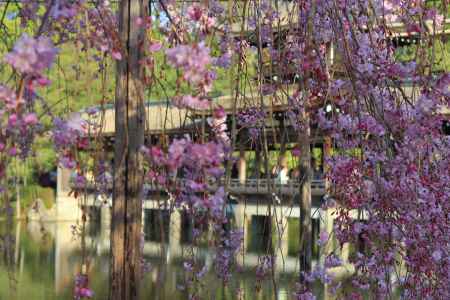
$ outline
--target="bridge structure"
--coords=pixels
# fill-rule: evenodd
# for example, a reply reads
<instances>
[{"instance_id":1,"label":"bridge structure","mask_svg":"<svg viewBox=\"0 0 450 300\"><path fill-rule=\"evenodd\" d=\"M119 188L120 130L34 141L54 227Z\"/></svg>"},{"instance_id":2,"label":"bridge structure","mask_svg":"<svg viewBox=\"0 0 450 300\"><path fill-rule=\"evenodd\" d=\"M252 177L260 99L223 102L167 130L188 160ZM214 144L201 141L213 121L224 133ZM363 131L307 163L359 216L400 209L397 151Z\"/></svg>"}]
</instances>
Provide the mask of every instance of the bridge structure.
<instances>
[{"instance_id":1,"label":"bridge structure","mask_svg":"<svg viewBox=\"0 0 450 300\"><path fill-rule=\"evenodd\" d=\"M299 267L298 254L300 209L298 205L298 194L300 190L300 183L291 180L284 184L275 183L265 179L249 179L242 183L239 179L234 179L228 184L229 196L226 211L231 224L243 230L243 246L236 258L238 265L244 269L255 269L259 264L262 256L272 254L275 259L275 274L290 273L297 272ZM142 221L145 240L143 251L145 256L158 258L162 257L169 262L188 257L189 253L196 253L203 257L208 268L212 266L212 253L206 245L196 246L191 245L194 226L194 220L190 219L182 210L174 209L173 199L167 194L161 186L153 184L144 186L146 196L143 205ZM93 192L93 187L87 187L87 197L84 202L91 222L100 228L101 235L97 236L95 245L97 253L107 253L110 248L110 228L112 199L98 199ZM322 198L325 194L325 181L321 179L312 181L313 208L311 214L313 225L312 240L316 243L322 230L330 234L332 230L334 215L334 210L321 208ZM314 251L315 245L313 245L313 265L323 263L326 255L332 252L339 254L344 261L343 265L332 270L335 276L349 276L355 269L349 261L351 253L351 246L347 244L341 248L333 241L325 251ZM273 193L269 194L269 188ZM358 217L356 211L354 217Z\"/></svg>"},{"instance_id":2,"label":"bridge structure","mask_svg":"<svg viewBox=\"0 0 450 300\"><path fill-rule=\"evenodd\" d=\"M293 273L299 270L298 252L299 248L299 228L300 212L299 201L300 183L294 180L290 180L283 184L273 180L249 178L245 180L236 177L228 182L228 204L226 208L227 215L232 225L243 230L243 245L237 257L238 264L244 269L256 268L260 262L261 256L271 254L275 259L275 274ZM144 255L151 257L164 257L167 261L180 260L193 251L204 256L207 265L212 263L211 251L204 247L191 245L194 226L194 221L187 216L182 209L174 209L174 203L172 198L162 186L155 184L144 185L145 195L143 206L142 221L145 240L144 245ZM325 231L331 236L335 210L322 208L323 198L326 194L326 183L324 179L314 179L312 183L312 216L313 265L322 263L327 255L332 252L340 255L345 264L332 270L337 277L346 277L354 272L354 267L349 261L353 246L346 244L342 248L334 241L323 251L318 252L316 244L321 231ZM95 188L88 185L84 193L83 209L87 210L90 221L101 228L101 237L97 238L96 249L99 253L106 253L110 248L110 242L109 238L111 217L112 198L103 199L95 195ZM64 195L70 188L70 182L65 189L59 190ZM67 175L62 174L68 170L60 170L59 179ZM81 205L75 198L69 199L74 204ZM354 218L361 217L355 211ZM217 188L210 185L211 190Z\"/></svg>"}]
</instances>

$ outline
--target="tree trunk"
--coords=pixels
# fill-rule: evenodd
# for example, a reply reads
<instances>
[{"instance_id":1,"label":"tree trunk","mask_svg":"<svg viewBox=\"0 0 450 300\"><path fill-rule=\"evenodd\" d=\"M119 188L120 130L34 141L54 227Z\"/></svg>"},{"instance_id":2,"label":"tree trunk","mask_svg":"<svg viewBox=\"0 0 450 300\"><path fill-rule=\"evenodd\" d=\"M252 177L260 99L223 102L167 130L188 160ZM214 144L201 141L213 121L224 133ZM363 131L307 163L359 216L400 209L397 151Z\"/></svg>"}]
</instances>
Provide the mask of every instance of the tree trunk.
<instances>
[{"instance_id":1,"label":"tree trunk","mask_svg":"<svg viewBox=\"0 0 450 300\"><path fill-rule=\"evenodd\" d=\"M139 17L144 18L146 12L143 0L121 0L119 10L119 34L122 58L117 65L115 112L115 130L116 134L115 143L114 179L111 231L111 248L110 291L109 300L127 300L139 298L139 283L141 275L140 252L142 205L142 176L140 148L144 141L144 135L145 113L144 109L143 70L139 62L142 57L142 43L144 36L143 28L137 25L136 19Z\"/></svg>"}]
</instances>

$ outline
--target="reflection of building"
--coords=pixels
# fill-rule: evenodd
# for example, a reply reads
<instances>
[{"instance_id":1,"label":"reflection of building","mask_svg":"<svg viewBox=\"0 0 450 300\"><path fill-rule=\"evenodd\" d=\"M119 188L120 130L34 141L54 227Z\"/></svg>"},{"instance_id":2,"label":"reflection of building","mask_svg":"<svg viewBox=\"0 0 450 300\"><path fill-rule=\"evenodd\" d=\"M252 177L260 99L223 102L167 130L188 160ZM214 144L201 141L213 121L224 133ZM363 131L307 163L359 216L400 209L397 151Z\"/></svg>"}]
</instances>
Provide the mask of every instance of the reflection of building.
<instances>
[{"instance_id":1,"label":"reflection of building","mask_svg":"<svg viewBox=\"0 0 450 300\"><path fill-rule=\"evenodd\" d=\"M27 224L27 230L18 227L19 238L16 244L18 267L17 274L17 296L5 296L8 292L8 285L5 280L7 271L0 266L3 275L1 283L4 288L0 293L0 299L31 299L35 300L54 299L69 299L73 297L72 292L75 276L81 271L82 258L81 243L80 239L73 239L71 223L55 223L51 222L43 223L34 222ZM188 241L172 244L176 241L170 235L170 242L163 243L154 239L147 239L144 244L144 257L151 265L151 270L142 281L143 285L142 294L145 299L188 299L181 296L180 285L186 284L185 277L184 263L191 258L192 250L196 253L197 262L205 266L208 271L205 279L208 284L208 293L221 288L222 282L217 280L212 262L214 253L208 249L207 244L192 248ZM87 256L89 263L88 271L90 286L94 291L96 299L107 299L109 274L109 234L107 226L98 227L98 232L93 233L89 230L86 236ZM258 252L251 251L246 254L245 261L239 261L241 271L234 274L230 283L232 287L236 284L244 289L242 292L246 299L256 299L253 296L256 277L255 268L258 263ZM291 280L297 278L294 256L285 257L284 267L281 261L277 262L275 273L280 290L288 291ZM176 216L172 216L170 232L175 233ZM263 295L273 295L270 290L259 293ZM183 217L179 215L180 219L179 225L183 227ZM229 299L219 297L216 299ZM45 232L45 237L41 234Z\"/></svg>"}]
</instances>

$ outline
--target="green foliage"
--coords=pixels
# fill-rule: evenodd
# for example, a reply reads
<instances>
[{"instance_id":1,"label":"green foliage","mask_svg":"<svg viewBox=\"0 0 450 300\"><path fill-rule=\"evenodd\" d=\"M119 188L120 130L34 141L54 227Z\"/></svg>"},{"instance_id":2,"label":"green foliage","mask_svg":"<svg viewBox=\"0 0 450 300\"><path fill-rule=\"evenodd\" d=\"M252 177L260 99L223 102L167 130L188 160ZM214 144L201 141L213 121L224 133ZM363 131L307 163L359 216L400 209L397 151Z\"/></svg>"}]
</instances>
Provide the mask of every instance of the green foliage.
<instances>
[{"instance_id":1,"label":"green foliage","mask_svg":"<svg viewBox=\"0 0 450 300\"><path fill-rule=\"evenodd\" d=\"M287 229L288 237L288 255L296 255L299 253L300 247L300 236L299 238L300 232L300 223L298 218L288 218L288 231Z\"/></svg>"},{"instance_id":2,"label":"green foliage","mask_svg":"<svg viewBox=\"0 0 450 300\"><path fill-rule=\"evenodd\" d=\"M41 199L46 209L50 209L54 206L56 202L54 189L46 187L42 187L38 185L34 184L30 184L23 188L21 192L21 207L24 211L30 209L33 203L37 198Z\"/></svg>"},{"instance_id":3,"label":"green foliage","mask_svg":"<svg viewBox=\"0 0 450 300\"><path fill-rule=\"evenodd\" d=\"M433 44L428 48L425 56L427 61L433 62L432 72L440 72L444 71L446 72L450 71L450 40L443 38L441 39L436 39ZM424 58L417 53L419 48L423 48L423 45L413 44L405 46L396 48L396 60L404 62L415 61L419 64L423 62Z\"/></svg>"},{"instance_id":4,"label":"green foliage","mask_svg":"<svg viewBox=\"0 0 450 300\"><path fill-rule=\"evenodd\" d=\"M446 18L450 17L450 4L449 6L448 1L446 5L445 6L445 1L441 0L426 0L425 2L425 6L428 8L432 8L432 7L436 8L439 12L439 13L444 14Z\"/></svg>"},{"instance_id":5,"label":"green foliage","mask_svg":"<svg viewBox=\"0 0 450 300\"><path fill-rule=\"evenodd\" d=\"M33 148L35 156L32 158L31 163L32 168L36 170L36 169L43 173L52 172L56 167L56 154L53 148L53 146L50 140L42 137L37 139Z\"/></svg>"}]
</instances>

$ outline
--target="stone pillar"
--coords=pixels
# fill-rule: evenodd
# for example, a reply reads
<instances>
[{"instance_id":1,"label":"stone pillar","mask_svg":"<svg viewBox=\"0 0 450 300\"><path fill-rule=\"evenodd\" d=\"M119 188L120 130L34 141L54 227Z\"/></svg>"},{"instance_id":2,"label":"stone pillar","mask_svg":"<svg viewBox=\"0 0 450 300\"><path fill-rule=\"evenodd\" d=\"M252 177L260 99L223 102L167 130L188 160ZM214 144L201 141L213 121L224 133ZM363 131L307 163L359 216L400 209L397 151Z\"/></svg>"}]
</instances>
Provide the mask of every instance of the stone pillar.
<instances>
[{"instance_id":1,"label":"stone pillar","mask_svg":"<svg viewBox=\"0 0 450 300\"><path fill-rule=\"evenodd\" d=\"M241 141L240 148L240 154L238 166L239 177L239 181L241 184L245 184L246 180L246 162L244 145L243 145Z\"/></svg>"},{"instance_id":2,"label":"stone pillar","mask_svg":"<svg viewBox=\"0 0 450 300\"><path fill-rule=\"evenodd\" d=\"M58 165L57 170L57 196L68 196L68 194L70 190L70 179L72 171L69 169L64 168Z\"/></svg>"},{"instance_id":3,"label":"stone pillar","mask_svg":"<svg viewBox=\"0 0 450 300\"><path fill-rule=\"evenodd\" d=\"M333 43L329 43L327 46L327 53L328 51L327 60L328 68L330 69L334 63L335 59L334 47Z\"/></svg>"},{"instance_id":4,"label":"stone pillar","mask_svg":"<svg viewBox=\"0 0 450 300\"><path fill-rule=\"evenodd\" d=\"M181 229L181 214L178 210L174 210L170 215L169 234L169 245L168 249L169 251L168 256L168 260L170 260L175 257L178 256L176 255L182 251L180 251Z\"/></svg>"},{"instance_id":5,"label":"stone pillar","mask_svg":"<svg viewBox=\"0 0 450 300\"><path fill-rule=\"evenodd\" d=\"M75 221L81 218L81 210L79 206L78 200L72 196L69 196L70 188L70 179L72 171L68 169L58 166L57 171L57 186L56 209L56 220L61 221Z\"/></svg>"}]
</instances>

